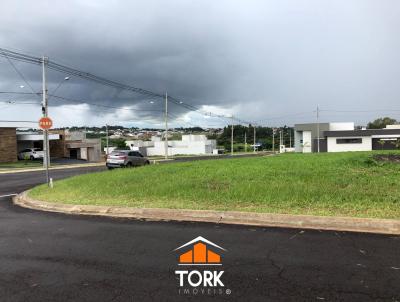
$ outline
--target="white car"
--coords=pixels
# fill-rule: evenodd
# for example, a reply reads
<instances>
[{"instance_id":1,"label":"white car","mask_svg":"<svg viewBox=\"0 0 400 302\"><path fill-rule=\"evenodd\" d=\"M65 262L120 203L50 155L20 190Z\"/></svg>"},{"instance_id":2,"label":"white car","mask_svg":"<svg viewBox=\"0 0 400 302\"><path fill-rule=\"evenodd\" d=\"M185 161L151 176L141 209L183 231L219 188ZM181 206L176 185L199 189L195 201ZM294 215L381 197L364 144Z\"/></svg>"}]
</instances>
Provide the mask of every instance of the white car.
<instances>
[{"instance_id":1,"label":"white car","mask_svg":"<svg viewBox=\"0 0 400 302\"><path fill-rule=\"evenodd\" d=\"M115 150L111 153L107 157L106 165L108 169L111 169L121 167L127 167L142 166L150 164L149 160L145 157L139 152L138 151L124 150Z\"/></svg>"},{"instance_id":2,"label":"white car","mask_svg":"<svg viewBox=\"0 0 400 302\"><path fill-rule=\"evenodd\" d=\"M33 160L36 159L43 159L44 155L44 153L42 149L38 148L30 148L22 150L18 154L18 159L22 160L27 159Z\"/></svg>"}]
</instances>

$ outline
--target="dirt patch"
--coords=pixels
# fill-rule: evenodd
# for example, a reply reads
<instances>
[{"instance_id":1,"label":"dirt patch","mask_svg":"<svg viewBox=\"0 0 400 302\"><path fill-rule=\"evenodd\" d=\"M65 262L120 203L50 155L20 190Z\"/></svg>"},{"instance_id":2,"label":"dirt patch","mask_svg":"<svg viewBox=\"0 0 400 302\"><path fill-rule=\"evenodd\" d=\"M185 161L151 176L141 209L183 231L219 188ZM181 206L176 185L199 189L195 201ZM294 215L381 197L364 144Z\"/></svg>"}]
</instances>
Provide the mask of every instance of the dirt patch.
<instances>
[{"instance_id":1,"label":"dirt patch","mask_svg":"<svg viewBox=\"0 0 400 302\"><path fill-rule=\"evenodd\" d=\"M378 154L373 156L373 158L377 161L389 162L398 163L400 164L400 154Z\"/></svg>"}]
</instances>

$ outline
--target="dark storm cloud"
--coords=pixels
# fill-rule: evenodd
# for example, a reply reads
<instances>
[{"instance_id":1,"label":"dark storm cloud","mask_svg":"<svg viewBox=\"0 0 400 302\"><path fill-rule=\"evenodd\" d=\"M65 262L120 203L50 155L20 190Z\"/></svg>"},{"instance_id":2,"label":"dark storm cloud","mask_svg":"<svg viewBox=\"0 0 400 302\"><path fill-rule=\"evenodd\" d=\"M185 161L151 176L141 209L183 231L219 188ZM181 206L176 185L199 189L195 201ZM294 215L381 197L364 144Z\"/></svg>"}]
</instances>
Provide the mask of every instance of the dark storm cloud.
<instances>
[{"instance_id":1,"label":"dark storm cloud","mask_svg":"<svg viewBox=\"0 0 400 302\"><path fill-rule=\"evenodd\" d=\"M249 120L261 120L306 111L311 113L279 119L270 119L268 123L291 123L313 119L313 111L317 104L326 109L398 109L400 62L398 54L400 50L399 20L400 4L396 1L231 1L34 1L8 1L3 1L0 16L0 46L6 48L13 48L37 55L45 54L55 61L111 79L161 93L167 92L195 106L212 105L230 109L234 114ZM72 78L59 89L58 94L68 97L111 106L130 106L137 104L136 108L152 110L157 104L152 104L144 97ZM0 89L16 90L21 81L4 58L0 58ZM367 115L324 113L327 120L354 120L361 123L381 113ZM40 69L16 62L35 88L40 89ZM49 72L50 92L63 79L64 75ZM158 114L138 112L135 116L149 118ZM176 106L170 108L178 115L184 112Z\"/></svg>"}]
</instances>

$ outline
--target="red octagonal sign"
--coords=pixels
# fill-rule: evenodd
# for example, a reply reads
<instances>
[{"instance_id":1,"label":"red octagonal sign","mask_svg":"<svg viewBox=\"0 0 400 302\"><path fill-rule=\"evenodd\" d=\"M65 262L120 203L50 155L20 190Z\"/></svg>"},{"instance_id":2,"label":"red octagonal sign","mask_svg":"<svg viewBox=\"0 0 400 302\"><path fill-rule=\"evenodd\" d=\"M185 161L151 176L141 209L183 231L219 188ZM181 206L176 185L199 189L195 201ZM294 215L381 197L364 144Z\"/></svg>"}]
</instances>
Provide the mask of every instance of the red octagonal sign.
<instances>
[{"instance_id":1,"label":"red octagonal sign","mask_svg":"<svg viewBox=\"0 0 400 302\"><path fill-rule=\"evenodd\" d=\"M51 128L53 124L52 120L48 117L44 117L39 120L39 127L42 129L46 130Z\"/></svg>"}]
</instances>

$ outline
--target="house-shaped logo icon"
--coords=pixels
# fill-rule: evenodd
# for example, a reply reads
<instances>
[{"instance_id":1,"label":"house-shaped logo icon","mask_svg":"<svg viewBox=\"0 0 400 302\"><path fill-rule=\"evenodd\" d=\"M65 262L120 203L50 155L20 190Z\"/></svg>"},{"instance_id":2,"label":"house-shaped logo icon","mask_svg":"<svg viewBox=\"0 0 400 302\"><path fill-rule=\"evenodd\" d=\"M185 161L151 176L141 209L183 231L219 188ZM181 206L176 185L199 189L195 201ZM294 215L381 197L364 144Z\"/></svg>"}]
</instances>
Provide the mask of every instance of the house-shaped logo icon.
<instances>
[{"instance_id":1,"label":"house-shaped logo icon","mask_svg":"<svg viewBox=\"0 0 400 302\"><path fill-rule=\"evenodd\" d=\"M198 236L198 237L175 249L174 251L181 250L190 247L190 249L180 254L179 259L179 265L222 265L221 260L221 256L215 250L219 249L220 250L226 251L225 249L204 238L205 237Z\"/></svg>"}]
</instances>

